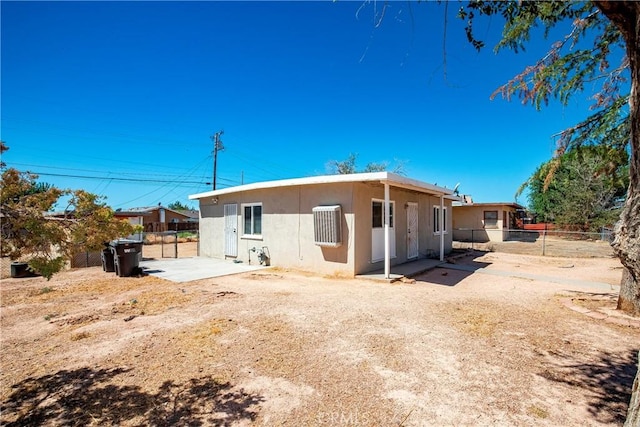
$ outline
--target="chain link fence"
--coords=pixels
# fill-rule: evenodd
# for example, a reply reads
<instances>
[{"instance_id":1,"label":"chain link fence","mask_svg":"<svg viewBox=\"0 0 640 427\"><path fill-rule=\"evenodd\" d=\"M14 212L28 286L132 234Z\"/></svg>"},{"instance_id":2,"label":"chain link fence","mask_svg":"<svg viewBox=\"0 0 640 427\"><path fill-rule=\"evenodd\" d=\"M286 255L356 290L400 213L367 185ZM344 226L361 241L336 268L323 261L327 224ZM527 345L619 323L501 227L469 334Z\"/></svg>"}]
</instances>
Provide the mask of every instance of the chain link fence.
<instances>
[{"instance_id":1,"label":"chain link fence","mask_svg":"<svg viewBox=\"0 0 640 427\"><path fill-rule=\"evenodd\" d=\"M142 253L142 259L174 258L199 256L199 233L196 229L186 231L178 231L152 232L142 233L143 246ZM82 268L98 266L102 266L101 253L99 252L77 252L71 259L69 264L71 268Z\"/></svg>"},{"instance_id":2,"label":"chain link fence","mask_svg":"<svg viewBox=\"0 0 640 427\"><path fill-rule=\"evenodd\" d=\"M102 266L101 252L83 252L74 254L70 262L70 268L82 268L98 266Z\"/></svg>"},{"instance_id":3,"label":"chain link fence","mask_svg":"<svg viewBox=\"0 0 640 427\"><path fill-rule=\"evenodd\" d=\"M177 249L178 240L176 231L166 231L164 232L151 232L143 233L143 258L147 259L154 258L178 258L178 247Z\"/></svg>"},{"instance_id":4,"label":"chain link fence","mask_svg":"<svg viewBox=\"0 0 640 427\"><path fill-rule=\"evenodd\" d=\"M143 259L191 257L199 255L199 247L198 242L199 238L199 234L197 230L190 230L188 231L177 231L151 232L143 233L143 241L144 243L142 253Z\"/></svg>"},{"instance_id":5,"label":"chain link fence","mask_svg":"<svg viewBox=\"0 0 640 427\"><path fill-rule=\"evenodd\" d=\"M613 230L609 228L604 228L599 232L583 232L555 230L498 230L476 229L455 229L453 247L457 249L470 249L532 255L585 258L596 257L613 257L614 253L611 244L613 237Z\"/></svg>"}]
</instances>

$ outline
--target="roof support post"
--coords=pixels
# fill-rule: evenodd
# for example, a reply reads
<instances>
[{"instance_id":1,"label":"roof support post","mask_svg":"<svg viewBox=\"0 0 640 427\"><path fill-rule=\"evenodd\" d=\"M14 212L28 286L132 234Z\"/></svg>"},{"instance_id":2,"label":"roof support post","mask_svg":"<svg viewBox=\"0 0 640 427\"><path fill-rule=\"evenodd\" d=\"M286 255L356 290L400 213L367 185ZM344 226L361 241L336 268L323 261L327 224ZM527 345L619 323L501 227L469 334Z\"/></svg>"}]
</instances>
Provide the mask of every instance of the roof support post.
<instances>
[{"instance_id":1,"label":"roof support post","mask_svg":"<svg viewBox=\"0 0 640 427\"><path fill-rule=\"evenodd\" d=\"M384 273L386 279L390 279L390 194L389 183L385 181L384 184L384 252Z\"/></svg>"},{"instance_id":2,"label":"roof support post","mask_svg":"<svg viewBox=\"0 0 640 427\"><path fill-rule=\"evenodd\" d=\"M440 261L444 261L444 245L445 239L444 234L445 236L444 230L445 232L444 223L444 195L440 194L440 212L439 219L440 241Z\"/></svg>"}]
</instances>

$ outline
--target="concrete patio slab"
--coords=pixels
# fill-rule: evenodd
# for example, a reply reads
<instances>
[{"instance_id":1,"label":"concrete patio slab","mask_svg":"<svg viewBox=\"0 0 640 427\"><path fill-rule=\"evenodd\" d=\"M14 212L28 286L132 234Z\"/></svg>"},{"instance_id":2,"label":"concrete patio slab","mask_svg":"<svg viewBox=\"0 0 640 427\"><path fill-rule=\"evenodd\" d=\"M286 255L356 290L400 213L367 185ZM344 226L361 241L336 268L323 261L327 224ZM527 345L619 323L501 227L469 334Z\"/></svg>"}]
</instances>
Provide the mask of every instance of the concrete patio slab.
<instances>
[{"instance_id":1,"label":"concrete patio slab","mask_svg":"<svg viewBox=\"0 0 640 427\"><path fill-rule=\"evenodd\" d=\"M434 259L419 259L396 265L390 267L390 277L385 279L384 269L374 271L355 276L359 278L377 280L392 282L405 278L409 278L420 274L437 267L445 262Z\"/></svg>"},{"instance_id":2,"label":"concrete patio slab","mask_svg":"<svg viewBox=\"0 0 640 427\"><path fill-rule=\"evenodd\" d=\"M190 257L192 258L161 259L143 260L139 264L145 273L151 275L175 282L185 282L242 273L267 268L260 265L250 265L242 263L235 263L231 261L201 257Z\"/></svg>"}]
</instances>

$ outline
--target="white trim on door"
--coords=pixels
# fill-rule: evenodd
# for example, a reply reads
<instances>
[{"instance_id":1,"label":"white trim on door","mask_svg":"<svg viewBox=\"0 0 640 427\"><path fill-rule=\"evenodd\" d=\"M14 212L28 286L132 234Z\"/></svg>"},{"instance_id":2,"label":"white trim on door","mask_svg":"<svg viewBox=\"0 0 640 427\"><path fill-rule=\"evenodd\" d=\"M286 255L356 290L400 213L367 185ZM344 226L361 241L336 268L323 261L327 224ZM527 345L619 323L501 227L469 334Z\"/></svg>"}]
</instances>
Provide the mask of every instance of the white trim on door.
<instances>
[{"instance_id":1,"label":"white trim on door","mask_svg":"<svg viewBox=\"0 0 640 427\"><path fill-rule=\"evenodd\" d=\"M238 255L238 235L237 231L238 227L238 219L237 204L224 204L224 256L237 257Z\"/></svg>"}]
</instances>

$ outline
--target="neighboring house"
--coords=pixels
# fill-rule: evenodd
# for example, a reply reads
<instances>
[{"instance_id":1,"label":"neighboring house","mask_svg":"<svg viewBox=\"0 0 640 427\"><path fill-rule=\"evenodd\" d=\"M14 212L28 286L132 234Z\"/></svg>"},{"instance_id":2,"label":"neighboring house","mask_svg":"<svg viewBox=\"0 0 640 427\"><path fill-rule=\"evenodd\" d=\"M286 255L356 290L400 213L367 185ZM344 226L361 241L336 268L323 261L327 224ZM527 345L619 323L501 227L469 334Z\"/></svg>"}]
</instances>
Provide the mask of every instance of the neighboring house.
<instances>
[{"instance_id":1,"label":"neighboring house","mask_svg":"<svg viewBox=\"0 0 640 427\"><path fill-rule=\"evenodd\" d=\"M150 213L146 212L136 211L126 211L119 209L114 212L115 217L123 219L127 219L132 225L144 226L145 218L150 216ZM143 240L143 233L142 231L126 237L129 239L138 240Z\"/></svg>"},{"instance_id":2,"label":"neighboring house","mask_svg":"<svg viewBox=\"0 0 640 427\"><path fill-rule=\"evenodd\" d=\"M187 222L197 224L199 223L199 219L200 215L198 210L178 210L176 211L186 216L185 222ZM197 229L197 226L194 228Z\"/></svg>"},{"instance_id":3,"label":"neighboring house","mask_svg":"<svg viewBox=\"0 0 640 427\"><path fill-rule=\"evenodd\" d=\"M520 204L507 202L501 203L470 203L454 203L452 208L453 218L453 239L457 241L494 242L502 242L508 238L508 230L518 229L522 229L520 216L524 209Z\"/></svg>"},{"instance_id":4,"label":"neighboring house","mask_svg":"<svg viewBox=\"0 0 640 427\"><path fill-rule=\"evenodd\" d=\"M190 199L199 201L200 213L200 254L207 257L230 258L240 261L259 263L259 254L274 266L312 270L322 274L356 275L384 268L387 278L390 266L421 258L432 257L441 259L452 249L451 222L451 202L458 199L451 190L386 172L321 176L256 183L191 195Z\"/></svg>"},{"instance_id":5,"label":"neighboring house","mask_svg":"<svg viewBox=\"0 0 640 427\"><path fill-rule=\"evenodd\" d=\"M132 208L126 211L115 211L116 216L127 217L135 225L142 225L145 232L183 231L184 230L197 230L198 226L198 221L194 219L193 211L178 211L170 209L158 204L157 206Z\"/></svg>"}]
</instances>

